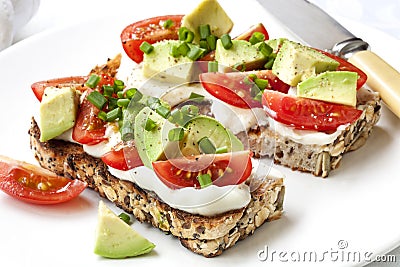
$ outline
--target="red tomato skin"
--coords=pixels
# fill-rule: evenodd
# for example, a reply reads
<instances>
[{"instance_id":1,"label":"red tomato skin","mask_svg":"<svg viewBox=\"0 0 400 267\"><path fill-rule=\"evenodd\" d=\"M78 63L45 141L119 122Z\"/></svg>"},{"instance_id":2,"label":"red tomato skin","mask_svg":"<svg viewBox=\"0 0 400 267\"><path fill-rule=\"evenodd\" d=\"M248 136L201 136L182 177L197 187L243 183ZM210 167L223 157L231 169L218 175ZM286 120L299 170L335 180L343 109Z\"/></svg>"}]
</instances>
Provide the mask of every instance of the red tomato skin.
<instances>
[{"instance_id":1,"label":"red tomato skin","mask_svg":"<svg viewBox=\"0 0 400 267\"><path fill-rule=\"evenodd\" d=\"M163 183L172 189L177 189L187 187L201 188L197 178L200 173L206 173L209 169L212 175L213 185L222 186L240 184L247 180L251 173L252 169L252 165L250 153L247 151L242 151L240 152L217 154L208 154L184 158L175 159L163 161L157 161L152 163L154 171ZM219 169L225 170L228 166L232 171L225 171L223 176L219 178Z\"/></svg>"},{"instance_id":2,"label":"red tomato skin","mask_svg":"<svg viewBox=\"0 0 400 267\"><path fill-rule=\"evenodd\" d=\"M133 144L129 144L113 149L105 154L101 158L105 164L113 168L120 170L126 171L132 169L136 167L143 166L143 163L136 148Z\"/></svg>"},{"instance_id":3,"label":"red tomato skin","mask_svg":"<svg viewBox=\"0 0 400 267\"><path fill-rule=\"evenodd\" d=\"M51 86L60 87L62 86L75 85L78 90L82 87L82 90L86 90L86 88L84 85L87 79L87 76L72 76L70 77L59 78L42 81L36 82L31 85L31 88L34 94L39 101L41 101L44 93L45 88Z\"/></svg>"},{"instance_id":4,"label":"red tomato skin","mask_svg":"<svg viewBox=\"0 0 400 267\"><path fill-rule=\"evenodd\" d=\"M30 203L37 204L45 204L43 205L63 203L76 197L87 187L87 183L76 179L72 180L68 178L62 177L40 167L23 162L0 156L0 189L9 195L20 200ZM39 183L45 184L47 190L42 190L37 187Z\"/></svg>"},{"instance_id":5,"label":"red tomato skin","mask_svg":"<svg viewBox=\"0 0 400 267\"><path fill-rule=\"evenodd\" d=\"M356 121L362 113L362 111L352 107L348 106L304 98L300 98L269 90L265 90L263 95L262 102L268 114L277 121L301 130L312 130L330 133L336 131L338 126Z\"/></svg>"},{"instance_id":6,"label":"red tomato skin","mask_svg":"<svg viewBox=\"0 0 400 267\"><path fill-rule=\"evenodd\" d=\"M251 26L249 29L233 39L240 40L244 40L249 41L249 40L253 33L258 32L264 34L265 38L265 40L269 40L269 35L265 27L262 23L258 23L258 24Z\"/></svg>"},{"instance_id":7,"label":"red tomato skin","mask_svg":"<svg viewBox=\"0 0 400 267\"><path fill-rule=\"evenodd\" d=\"M178 29L180 28L183 15L164 15L166 16L161 16L150 18L133 23L124 28L120 36L123 48L125 52L131 59L137 63L143 62L143 53L139 48L141 44L145 41L151 44L163 40L171 39L172 40L178 40ZM167 29L163 28L162 23L170 18L174 23L174 25Z\"/></svg>"}]
</instances>

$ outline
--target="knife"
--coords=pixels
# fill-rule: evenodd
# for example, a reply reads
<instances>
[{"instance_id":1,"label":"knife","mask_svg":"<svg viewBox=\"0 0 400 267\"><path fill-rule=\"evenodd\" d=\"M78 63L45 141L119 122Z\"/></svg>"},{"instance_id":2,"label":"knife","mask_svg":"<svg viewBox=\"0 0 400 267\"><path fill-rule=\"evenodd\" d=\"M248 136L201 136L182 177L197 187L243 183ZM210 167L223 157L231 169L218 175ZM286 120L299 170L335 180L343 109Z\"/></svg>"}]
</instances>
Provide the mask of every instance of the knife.
<instances>
[{"instance_id":1,"label":"knife","mask_svg":"<svg viewBox=\"0 0 400 267\"><path fill-rule=\"evenodd\" d=\"M380 93L382 99L393 113L400 117L400 73L381 58L370 50L369 44L354 35L336 21L320 8L306 0L257 0L264 8L268 12L282 23L294 35L302 42L312 47L321 49L343 58L359 68L368 75L367 84L373 90Z\"/></svg>"}]
</instances>

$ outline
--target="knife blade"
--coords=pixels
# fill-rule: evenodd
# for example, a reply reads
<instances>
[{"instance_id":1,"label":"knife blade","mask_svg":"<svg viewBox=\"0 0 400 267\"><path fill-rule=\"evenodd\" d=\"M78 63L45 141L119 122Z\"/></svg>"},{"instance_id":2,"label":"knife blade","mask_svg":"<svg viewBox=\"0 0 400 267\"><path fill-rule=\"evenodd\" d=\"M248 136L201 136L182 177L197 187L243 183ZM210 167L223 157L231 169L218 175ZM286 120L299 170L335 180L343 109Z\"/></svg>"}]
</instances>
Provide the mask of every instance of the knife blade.
<instances>
[{"instance_id":1,"label":"knife blade","mask_svg":"<svg viewBox=\"0 0 400 267\"><path fill-rule=\"evenodd\" d=\"M302 42L312 47L322 49L345 59L365 72L368 75L367 84L371 89L380 93L382 99L387 105L392 112L400 118L400 73L381 58L370 50L369 44L362 39L358 38L345 28L320 8L306 0L257 0L262 7L269 13L281 22L288 30Z\"/></svg>"}]
</instances>

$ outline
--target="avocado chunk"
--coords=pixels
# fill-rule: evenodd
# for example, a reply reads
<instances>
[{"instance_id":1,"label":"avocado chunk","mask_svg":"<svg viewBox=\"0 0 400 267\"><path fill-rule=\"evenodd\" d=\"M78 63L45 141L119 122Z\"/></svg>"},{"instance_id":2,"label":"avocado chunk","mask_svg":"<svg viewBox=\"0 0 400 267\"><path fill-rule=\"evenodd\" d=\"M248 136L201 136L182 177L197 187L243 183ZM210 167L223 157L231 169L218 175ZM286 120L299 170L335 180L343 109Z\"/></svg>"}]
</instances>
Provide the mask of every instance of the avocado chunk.
<instances>
[{"instance_id":1,"label":"avocado chunk","mask_svg":"<svg viewBox=\"0 0 400 267\"><path fill-rule=\"evenodd\" d=\"M288 39L284 38L276 38L278 39L274 39L266 40L265 43L271 47L272 49L273 47L273 53L277 53L284 42L288 41Z\"/></svg>"},{"instance_id":2,"label":"avocado chunk","mask_svg":"<svg viewBox=\"0 0 400 267\"><path fill-rule=\"evenodd\" d=\"M154 50L148 54L144 53L143 64L143 75L146 77L152 77L158 80L166 82L190 82L192 78L193 66L192 61L189 57L183 56L175 57L170 54L172 47L181 45L181 41L175 40L165 40L153 44Z\"/></svg>"},{"instance_id":3,"label":"avocado chunk","mask_svg":"<svg viewBox=\"0 0 400 267\"><path fill-rule=\"evenodd\" d=\"M272 67L272 71L282 81L292 86L296 86L300 82L325 71L332 71L336 70L340 63L336 61L312 48L300 44L292 41L287 40L283 42Z\"/></svg>"},{"instance_id":4,"label":"avocado chunk","mask_svg":"<svg viewBox=\"0 0 400 267\"><path fill-rule=\"evenodd\" d=\"M267 59L258 49L257 47L252 45L248 42L244 40L232 40L232 46L229 50L224 48L220 39L217 40L215 55L215 60L222 66L229 67L233 67L239 65L243 65L244 70L251 70L261 68L266 63Z\"/></svg>"},{"instance_id":5,"label":"avocado chunk","mask_svg":"<svg viewBox=\"0 0 400 267\"><path fill-rule=\"evenodd\" d=\"M123 258L136 256L148 253L156 246L154 244L142 236L121 219L106 206L103 201L100 201L98 211L98 222L97 226L94 253L103 257L110 258Z\"/></svg>"},{"instance_id":6,"label":"avocado chunk","mask_svg":"<svg viewBox=\"0 0 400 267\"><path fill-rule=\"evenodd\" d=\"M180 151L179 141L169 141L168 134L170 130L176 128L176 126L148 107L144 107L137 115L135 119L134 134L139 155L143 163L147 167L152 168L152 162L165 159L165 155L166 153L170 158ZM153 129L146 130L146 123L150 120L156 124Z\"/></svg>"},{"instance_id":7,"label":"avocado chunk","mask_svg":"<svg viewBox=\"0 0 400 267\"><path fill-rule=\"evenodd\" d=\"M358 77L357 73L348 71L328 71L315 76L301 82L297 85L297 96L302 97L320 100L329 102L341 104L352 106L356 106L356 93L357 81Z\"/></svg>"},{"instance_id":8,"label":"avocado chunk","mask_svg":"<svg viewBox=\"0 0 400 267\"><path fill-rule=\"evenodd\" d=\"M40 141L44 142L56 137L74 126L75 124L79 102L79 98L74 88L70 87L65 87L59 88L53 87L49 87L45 89L42 100L40 104L40 115L39 126L41 134Z\"/></svg>"},{"instance_id":9,"label":"avocado chunk","mask_svg":"<svg viewBox=\"0 0 400 267\"><path fill-rule=\"evenodd\" d=\"M189 13L184 16L182 20L182 26L185 27L194 32L195 36L194 39L194 43L199 43L200 37L199 26L207 24L210 26L211 34L219 37L224 34L230 32L233 26L233 22L232 21L218 2L217 0L203 0L198 6Z\"/></svg>"},{"instance_id":10,"label":"avocado chunk","mask_svg":"<svg viewBox=\"0 0 400 267\"><path fill-rule=\"evenodd\" d=\"M199 141L206 136L216 149L223 147L227 147L227 152L240 151L244 149L242 144L239 139L231 133L219 122L213 118L201 115L194 118L188 122L185 126L187 130L186 138L182 141L181 150L183 155L186 156L198 155L202 152L199 146Z\"/></svg>"}]
</instances>

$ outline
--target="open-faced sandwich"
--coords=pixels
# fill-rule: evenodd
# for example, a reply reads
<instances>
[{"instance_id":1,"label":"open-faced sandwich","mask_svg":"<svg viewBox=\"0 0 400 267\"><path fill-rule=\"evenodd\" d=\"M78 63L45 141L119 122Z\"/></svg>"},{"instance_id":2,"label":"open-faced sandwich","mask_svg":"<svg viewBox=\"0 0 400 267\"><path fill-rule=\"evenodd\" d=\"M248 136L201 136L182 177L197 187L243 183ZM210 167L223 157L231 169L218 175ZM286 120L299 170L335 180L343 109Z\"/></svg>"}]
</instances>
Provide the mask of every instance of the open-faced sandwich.
<instances>
[{"instance_id":1,"label":"open-faced sandwich","mask_svg":"<svg viewBox=\"0 0 400 267\"><path fill-rule=\"evenodd\" d=\"M358 148L367 138L373 126L379 118L380 100L378 95L362 86L366 78L362 72L348 63L327 53L307 47L286 39L270 39L262 23L234 38L228 35L234 24L216 0L205 0L194 10L186 15L161 16L134 23L126 27L121 34L122 43L126 54L110 60L104 65L96 67L86 76L57 79L34 83L32 88L40 103L40 115L34 118L29 132L32 149L41 166L63 176L87 182L88 186L143 222L147 222L179 238L182 244L193 252L209 257L215 256L251 234L266 221L277 219L281 216L284 196L283 174L270 166L268 159L272 157L275 162L324 177L337 166L345 152Z\"/></svg>"}]
</instances>

